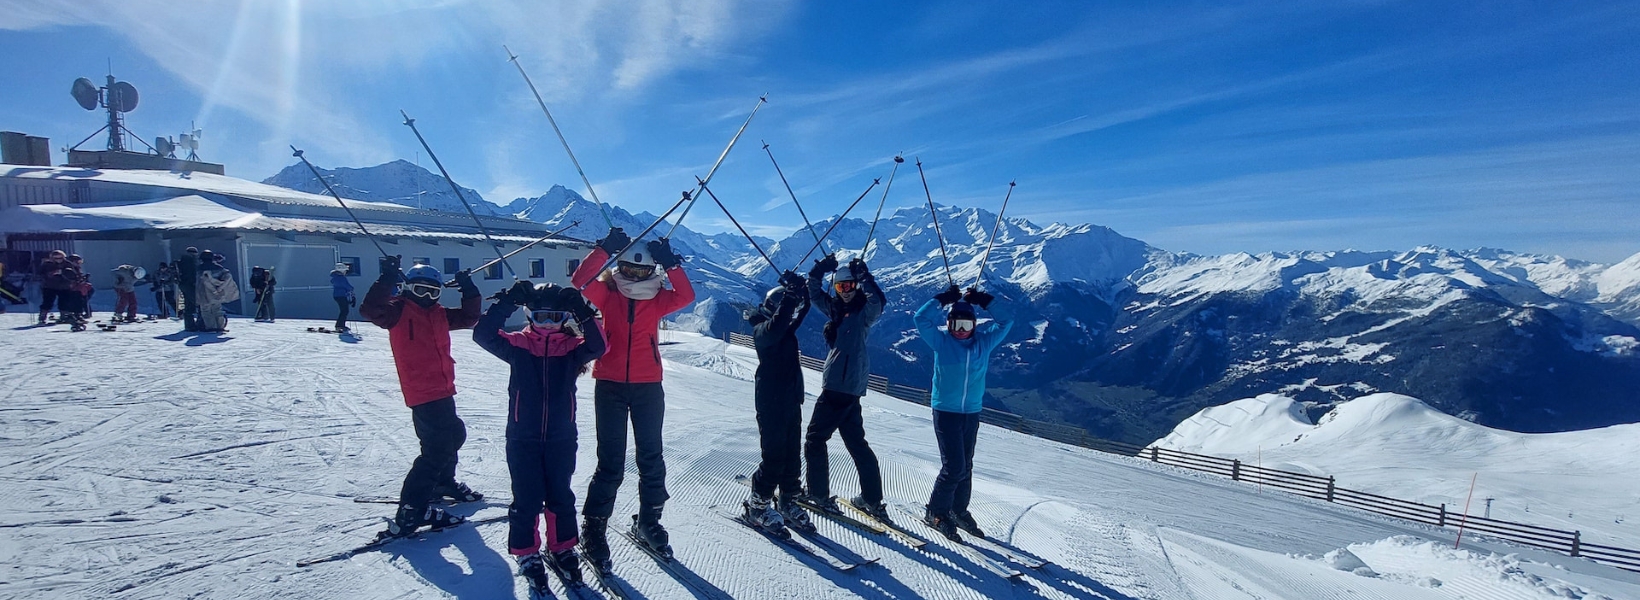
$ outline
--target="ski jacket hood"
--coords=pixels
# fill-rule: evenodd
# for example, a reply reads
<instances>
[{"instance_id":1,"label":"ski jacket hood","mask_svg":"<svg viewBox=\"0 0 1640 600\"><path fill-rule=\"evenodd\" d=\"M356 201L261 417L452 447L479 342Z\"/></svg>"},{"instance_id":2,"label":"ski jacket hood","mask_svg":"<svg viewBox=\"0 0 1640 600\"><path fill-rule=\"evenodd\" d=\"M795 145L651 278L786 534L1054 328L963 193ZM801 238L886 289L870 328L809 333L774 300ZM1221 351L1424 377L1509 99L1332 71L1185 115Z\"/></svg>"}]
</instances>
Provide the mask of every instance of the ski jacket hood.
<instances>
[{"instance_id":1,"label":"ski jacket hood","mask_svg":"<svg viewBox=\"0 0 1640 600\"><path fill-rule=\"evenodd\" d=\"M827 293L824 287L823 277L810 277L807 282L809 302L829 319L827 326L835 332L823 369L823 389L861 397L866 393L870 366L867 348L867 340L870 329L882 314L886 303L884 295L873 277L865 277L859 285L860 295L848 303Z\"/></svg>"},{"instance_id":2,"label":"ski jacket hood","mask_svg":"<svg viewBox=\"0 0 1640 600\"><path fill-rule=\"evenodd\" d=\"M473 328L480 316L480 299L478 294L463 295L460 310L449 310L438 304L425 308L390 295L392 285L379 281L372 285L360 307L360 314L379 327L389 330L389 341L406 406L412 407L436 400L453 397L456 393L454 367L455 362L451 353L450 330Z\"/></svg>"},{"instance_id":3,"label":"ski jacket hood","mask_svg":"<svg viewBox=\"0 0 1640 600\"><path fill-rule=\"evenodd\" d=\"M665 270L671 289L659 289L653 298L640 300L622 295L614 281L598 280L602 266L608 259L608 254L600 248L594 248L572 276L572 284L582 291L587 300L601 312L608 350L597 362L593 372L594 379L625 383L656 383L662 381L663 372L658 339L659 322L664 316L681 309L695 300L695 293L683 268L678 266Z\"/></svg>"},{"instance_id":4,"label":"ski jacket hood","mask_svg":"<svg viewBox=\"0 0 1640 600\"><path fill-rule=\"evenodd\" d=\"M945 313L936 300L929 300L914 315L914 322L922 340L935 352L931 396L932 409L948 412L970 414L982 411L990 358L993 351L1005 338L1013 325L1013 316L1005 301L997 297L987 310L994 319L976 325L973 336L966 340L958 340L939 328L945 321Z\"/></svg>"},{"instance_id":5,"label":"ski jacket hood","mask_svg":"<svg viewBox=\"0 0 1640 600\"><path fill-rule=\"evenodd\" d=\"M491 306L474 328L473 339L478 345L509 365L507 440L573 441L577 438L576 415L577 381L586 365L604 354L606 347L605 336L594 318L579 324L584 337L574 337L563 333L541 334L526 328L526 332L510 333L501 328L518 307L508 302L497 302ZM540 338L539 349L533 338Z\"/></svg>"}]
</instances>

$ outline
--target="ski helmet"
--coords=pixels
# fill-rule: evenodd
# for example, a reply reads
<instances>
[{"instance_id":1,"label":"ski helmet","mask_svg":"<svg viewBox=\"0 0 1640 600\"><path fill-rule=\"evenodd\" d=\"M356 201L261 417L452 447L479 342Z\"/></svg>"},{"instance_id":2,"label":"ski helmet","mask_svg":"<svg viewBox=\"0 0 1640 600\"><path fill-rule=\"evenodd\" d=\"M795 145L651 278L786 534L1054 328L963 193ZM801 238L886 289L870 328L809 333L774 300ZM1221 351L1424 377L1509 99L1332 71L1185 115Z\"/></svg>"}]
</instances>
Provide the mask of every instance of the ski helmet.
<instances>
[{"instance_id":1,"label":"ski helmet","mask_svg":"<svg viewBox=\"0 0 1640 600\"><path fill-rule=\"evenodd\" d=\"M784 301L787 291L785 287L777 285L769 290L766 294L765 298L759 308L760 313L765 317L772 317L778 310L780 306Z\"/></svg>"},{"instance_id":2,"label":"ski helmet","mask_svg":"<svg viewBox=\"0 0 1640 600\"><path fill-rule=\"evenodd\" d=\"M435 268L429 265L423 264L416 264L405 272L405 281L409 283L424 282L442 286L443 282L442 274Z\"/></svg>"},{"instance_id":3,"label":"ski helmet","mask_svg":"<svg viewBox=\"0 0 1640 600\"><path fill-rule=\"evenodd\" d=\"M527 306L530 310L555 310L559 308L558 298L560 293L560 287L550 283L542 283L536 285Z\"/></svg>"},{"instance_id":4,"label":"ski helmet","mask_svg":"<svg viewBox=\"0 0 1640 600\"><path fill-rule=\"evenodd\" d=\"M970 303L963 301L957 301L949 308L948 319L967 319L972 320L977 319L977 314Z\"/></svg>"},{"instance_id":5,"label":"ski helmet","mask_svg":"<svg viewBox=\"0 0 1640 600\"><path fill-rule=\"evenodd\" d=\"M949 310L947 324L948 333L960 340L965 340L971 337L977 324L977 316L970 302L958 301L953 304Z\"/></svg>"},{"instance_id":6,"label":"ski helmet","mask_svg":"<svg viewBox=\"0 0 1640 600\"><path fill-rule=\"evenodd\" d=\"M654 276L657 264L653 257L646 248L642 248L635 244L622 253L617 261L616 270L629 279L644 280Z\"/></svg>"}]
</instances>

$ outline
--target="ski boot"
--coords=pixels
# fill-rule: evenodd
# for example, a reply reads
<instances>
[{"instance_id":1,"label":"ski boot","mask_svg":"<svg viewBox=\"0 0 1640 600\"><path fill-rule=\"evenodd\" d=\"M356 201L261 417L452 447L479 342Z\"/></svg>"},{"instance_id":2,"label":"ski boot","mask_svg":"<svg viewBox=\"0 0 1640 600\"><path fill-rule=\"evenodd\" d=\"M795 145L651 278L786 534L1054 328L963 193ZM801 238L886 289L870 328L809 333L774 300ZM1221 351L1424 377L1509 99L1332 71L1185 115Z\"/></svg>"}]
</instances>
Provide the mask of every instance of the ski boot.
<instances>
[{"instance_id":1,"label":"ski boot","mask_svg":"<svg viewBox=\"0 0 1640 600\"><path fill-rule=\"evenodd\" d=\"M639 514L632 516L633 521L631 529L631 534L655 553L669 560L673 559L673 551L669 544L669 534L660 522L664 505L641 506Z\"/></svg>"},{"instance_id":2,"label":"ski boot","mask_svg":"<svg viewBox=\"0 0 1640 600\"><path fill-rule=\"evenodd\" d=\"M550 590L547 569L540 553L530 553L523 555L516 556L519 568L518 574L525 579L530 591L530 598L550 598L554 596Z\"/></svg>"},{"instance_id":3,"label":"ski boot","mask_svg":"<svg viewBox=\"0 0 1640 600\"><path fill-rule=\"evenodd\" d=\"M431 530L437 530L461 524L467 520L463 517L447 513L442 507L431 506L418 510L407 504L400 506L396 515L390 523L385 534L392 537L406 537L414 534L416 530L422 527L427 527Z\"/></svg>"},{"instance_id":4,"label":"ski boot","mask_svg":"<svg viewBox=\"0 0 1640 600\"><path fill-rule=\"evenodd\" d=\"M552 553L547 558L548 564L566 588L576 588L584 585L579 558L573 547L564 550Z\"/></svg>"},{"instance_id":5,"label":"ski boot","mask_svg":"<svg viewBox=\"0 0 1640 600\"><path fill-rule=\"evenodd\" d=\"M593 568L601 573L608 573L612 568L611 552L607 538L607 517L596 517L586 516L583 521L581 539L581 545L587 561Z\"/></svg>"},{"instance_id":6,"label":"ski boot","mask_svg":"<svg viewBox=\"0 0 1640 600\"><path fill-rule=\"evenodd\" d=\"M783 538L788 537L789 533L786 529L784 516L774 508L774 499L760 496L754 493L750 499L743 501L743 518L746 522L771 534Z\"/></svg>"},{"instance_id":7,"label":"ski boot","mask_svg":"<svg viewBox=\"0 0 1640 600\"><path fill-rule=\"evenodd\" d=\"M966 510L954 510L949 515L954 525L958 528L966 532L975 537L984 538L985 534L980 528L970 512Z\"/></svg>"},{"instance_id":8,"label":"ski boot","mask_svg":"<svg viewBox=\"0 0 1640 600\"><path fill-rule=\"evenodd\" d=\"M805 509L792 498L788 497L781 497L778 502L777 512L790 527L805 532L816 532L816 527Z\"/></svg>"},{"instance_id":9,"label":"ski boot","mask_svg":"<svg viewBox=\"0 0 1640 600\"><path fill-rule=\"evenodd\" d=\"M886 507L886 503L880 501L876 502L871 502L866 500L861 496L856 496L851 499L851 504L859 509L864 513L874 519L886 524L893 524Z\"/></svg>"},{"instance_id":10,"label":"ski boot","mask_svg":"<svg viewBox=\"0 0 1640 600\"><path fill-rule=\"evenodd\" d=\"M820 510L830 514L842 514L842 510L833 497L829 496L821 497L810 495L806 495L805 501Z\"/></svg>"},{"instance_id":11,"label":"ski boot","mask_svg":"<svg viewBox=\"0 0 1640 600\"><path fill-rule=\"evenodd\" d=\"M923 522L930 527L936 530L945 537L950 540L957 542L963 541L954 522L952 520L949 514L937 515L931 512L926 512L923 518Z\"/></svg>"},{"instance_id":12,"label":"ski boot","mask_svg":"<svg viewBox=\"0 0 1640 600\"><path fill-rule=\"evenodd\" d=\"M473 502L481 501L485 498L483 495L474 491L464 483L456 482L446 483L436 487L434 493L434 498L448 498L452 503Z\"/></svg>"}]
</instances>

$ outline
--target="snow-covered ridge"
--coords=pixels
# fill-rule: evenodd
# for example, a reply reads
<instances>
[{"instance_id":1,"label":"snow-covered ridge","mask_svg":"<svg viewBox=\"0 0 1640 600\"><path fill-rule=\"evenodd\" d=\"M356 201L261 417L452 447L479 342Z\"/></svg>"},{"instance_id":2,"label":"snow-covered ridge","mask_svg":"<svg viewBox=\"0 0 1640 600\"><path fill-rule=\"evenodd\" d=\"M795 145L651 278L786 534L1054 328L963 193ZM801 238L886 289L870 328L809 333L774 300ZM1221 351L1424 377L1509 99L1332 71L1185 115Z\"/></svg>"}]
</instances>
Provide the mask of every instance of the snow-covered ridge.
<instances>
[{"instance_id":1,"label":"snow-covered ridge","mask_svg":"<svg viewBox=\"0 0 1640 600\"><path fill-rule=\"evenodd\" d=\"M1336 476L1340 486L1462 510L1472 474L1475 478L1476 515L1485 510L1485 499L1492 498L1491 517L1583 532L1587 541L1640 548L1640 482L1628 475L1640 471L1640 423L1552 434L1523 434L1484 427L1437 411L1414 397L1377 392L1338 405L1312 424L1303 405L1286 396L1267 394L1205 409L1180 424L1155 446L1240 460L1265 467Z\"/></svg>"}]
</instances>

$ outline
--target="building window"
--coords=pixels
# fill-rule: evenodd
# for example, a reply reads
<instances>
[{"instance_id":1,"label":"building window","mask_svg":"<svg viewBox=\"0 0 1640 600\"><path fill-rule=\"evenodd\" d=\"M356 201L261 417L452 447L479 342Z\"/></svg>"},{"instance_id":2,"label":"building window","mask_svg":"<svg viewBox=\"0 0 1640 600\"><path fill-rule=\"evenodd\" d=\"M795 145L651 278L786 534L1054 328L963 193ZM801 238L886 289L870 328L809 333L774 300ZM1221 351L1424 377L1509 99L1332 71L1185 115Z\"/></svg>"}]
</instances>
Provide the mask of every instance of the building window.
<instances>
[{"instance_id":1,"label":"building window","mask_svg":"<svg viewBox=\"0 0 1640 600\"><path fill-rule=\"evenodd\" d=\"M573 276L580 266L581 262L581 259L569 259L567 262L567 269L566 276Z\"/></svg>"},{"instance_id":2,"label":"building window","mask_svg":"<svg viewBox=\"0 0 1640 600\"><path fill-rule=\"evenodd\" d=\"M412 264L415 265L421 264L422 265L430 265L432 260L428 257L414 257L412 260Z\"/></svg>"},{"instance_id":3,"label":"building window","mask_svg":"<svg viewBox=\"0 0 1640 600\"><path fill-rule=\"evenodd\" d=\"M350 277L362 276L361 265L361 261L359 257L345 257L339 257L339 262L348 266L346 275Z\"/></svg>"},{"instance_id":4,"label":"building window","mask_svg":"<svg viewBox=\"0 0 1640 600\"><path fill-rule=\"evenodd\" d=\"M444 262L443 271L446 274L454 274L460 270L460 262L459 258L446 258L442 261Z\"/></svg>"},{"instance_id":5,"label":"building window","mask_svg":"<svg viewBox=\"0 0 1640 600\"><path fill-rule=\"evenodd\" d=\"M530 278L534 279L545 278L545 259L531 259L529 262L529 266Z\"/></svg>"},{"instance_id":6,"label":"building window","mask_svg":"<svg viewBox=\"0 0 1640 600\"><path fill-rule=\"evenodd\" d=\"M485 278L487 280L498 280L502 279L502 273L503 267L501 262L497 261L484 270Z\"/></svg>"}]
</instances>

